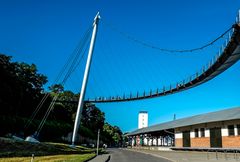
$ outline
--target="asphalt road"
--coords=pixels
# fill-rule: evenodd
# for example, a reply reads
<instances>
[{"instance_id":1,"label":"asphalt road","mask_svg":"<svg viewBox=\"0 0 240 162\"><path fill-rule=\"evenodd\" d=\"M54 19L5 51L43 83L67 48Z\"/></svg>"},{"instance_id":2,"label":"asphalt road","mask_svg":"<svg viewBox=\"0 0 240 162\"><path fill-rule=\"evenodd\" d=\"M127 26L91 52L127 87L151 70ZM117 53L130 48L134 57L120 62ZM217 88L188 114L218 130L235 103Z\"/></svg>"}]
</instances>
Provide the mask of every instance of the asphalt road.
<instances>
[{"instance_id":1,"label":"asphalt road","mask_svg":"<svg viewBox=\"0 0 240 162\"><path fill-rule=\"evenodd\" d=\"M158 157L143 153L121 149L108 149L109 154L111 155L110 162L173 162L166 159L159 157Z\"/></svg>"}]
</instances>

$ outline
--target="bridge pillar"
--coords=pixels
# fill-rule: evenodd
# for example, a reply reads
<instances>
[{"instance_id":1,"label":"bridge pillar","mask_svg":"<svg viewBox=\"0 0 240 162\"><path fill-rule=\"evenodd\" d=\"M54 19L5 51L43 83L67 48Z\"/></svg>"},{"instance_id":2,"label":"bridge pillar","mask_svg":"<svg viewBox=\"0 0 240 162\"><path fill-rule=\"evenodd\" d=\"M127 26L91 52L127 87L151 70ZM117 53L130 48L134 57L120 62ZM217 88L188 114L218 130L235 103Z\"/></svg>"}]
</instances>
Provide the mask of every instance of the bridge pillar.
<instances>
[{"instance_id":1,"label":"bridge pillar","mask_svg":"<svg viewBox=\"0 0 240 162\"><path fill-rule=\"evenodd\" d=\"M128 146L132 146L132 136L129 136L128 139Z\"/></svg>"},{"instance_id":2,"label":"bridge pillar","mask_svg":"<svg viewBox=\"0 0 240 162\"><path fill-rule=\"evenodd\" d=\"M142 138L140 138L141 144L140 142L141 146L144 146L144 135L143 134L139 136Z\"/></svg>"},{"instance_id":3,"label":"bridge pillar","mask_svg":"<svg viewBox=\"0 0 240 162\"><path fill-rule=\"evenodd\" d=\"M168 147L169 145L169 138L167 136L166 141Z\"/></svg>"},{"instance_id":4,"label":"bridge pillar","mask_svg":"<svg viewBox=\"0 0 240 162\"><path fill-rule=\"evenodd\" d=\"M149 146L149 138L147 134L147 146Z\"/></svg>"},{"instance_id":5,"label":"bridge pillar","mask_svg":"<svg viewBox=\"0 0 240 162\"><path fill-rule=\"evenodd\" d=\"M137 143L137 139L135 135L134 137L134 145L135 147Z\"/></svg>"},{"instance_id":6,"label":"bridge pillar","mask_svg":"<svg viewBox=\"0 0 240 162\"><path fill-rule=\"evenodd\" d=\"M163 135L161 140L162 146L164 146L164 139Z\"/></svg>"}]
</instances>

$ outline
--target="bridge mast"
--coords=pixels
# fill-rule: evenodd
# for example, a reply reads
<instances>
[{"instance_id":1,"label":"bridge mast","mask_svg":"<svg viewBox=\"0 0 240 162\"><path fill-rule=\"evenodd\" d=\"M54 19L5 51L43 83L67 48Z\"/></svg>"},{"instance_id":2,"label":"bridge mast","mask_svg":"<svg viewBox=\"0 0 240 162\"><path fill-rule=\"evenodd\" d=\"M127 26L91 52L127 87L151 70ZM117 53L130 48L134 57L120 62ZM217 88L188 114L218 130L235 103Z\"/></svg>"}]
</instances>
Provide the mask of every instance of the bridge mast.
<instances>
[{"instance_id":1,"label":"bridge mast","mask_svg":"<svg viewBox=\"0 0 240 162\"><path fill-rule=\"evenodd\" d=\"M72 146L74 146L76 139L77 134L80 123L81 115L83 107L84 100L86 87L87 85L88 77L90 69L91 62L92 58L93 51L94 49L94 45L96 37L98 27L98 23L100 18L99 12L98 12L94 19L93 26L93 30L90 45L89 49L88 56L85 69L83 80L82 84L81 91L78 104L77 113L75 119L73 134L72 139Z\"/></svg>"}]
</instances>

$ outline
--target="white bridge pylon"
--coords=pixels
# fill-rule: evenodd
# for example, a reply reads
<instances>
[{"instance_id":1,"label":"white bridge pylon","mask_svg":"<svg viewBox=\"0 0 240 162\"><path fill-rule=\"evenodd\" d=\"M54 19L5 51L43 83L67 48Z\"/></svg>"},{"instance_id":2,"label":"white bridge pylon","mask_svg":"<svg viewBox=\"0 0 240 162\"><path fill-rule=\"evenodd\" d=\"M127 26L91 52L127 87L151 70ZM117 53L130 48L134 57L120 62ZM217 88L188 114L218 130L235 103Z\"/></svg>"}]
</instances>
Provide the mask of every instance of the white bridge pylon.
<instances>
[{"instance_id":1,"label":"white bridge pylon","mask_svg":"<svg viewBox=\"0 0 240 162\"><path fill-rule=\"evenodd\" d=\"M84 75L82 85L79 99L77 111L75 119L73 134L72 139L72 146L76 145L75 144L76 139L79 126L80 125L81 115L83 107L84 100L88 78L91 65L93 51L94 49L94 45L95 43L98 26L98 21L99 23L100 16L99 12L98 12L94 19L93 26L93 30L90 44L87 61L86 64Z\"/></svg>"}]
</instances>

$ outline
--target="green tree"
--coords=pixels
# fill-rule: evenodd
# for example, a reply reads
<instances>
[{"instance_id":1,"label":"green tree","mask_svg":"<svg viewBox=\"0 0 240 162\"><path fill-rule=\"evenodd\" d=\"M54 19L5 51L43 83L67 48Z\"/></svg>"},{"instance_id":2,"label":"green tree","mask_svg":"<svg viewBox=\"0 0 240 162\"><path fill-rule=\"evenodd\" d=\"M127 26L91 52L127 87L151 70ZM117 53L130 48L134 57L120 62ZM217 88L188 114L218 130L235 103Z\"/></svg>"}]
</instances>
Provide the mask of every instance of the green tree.
<instances>
[{"instance_id":1,"label":"green tree","mask_svg":"<svg viewBox=\"0 0 240 162\"><path fill-rule=\"evenodd\" d=\"M104 140L107 144L108 142L108 145L113 146L119 146L122 142L122 132L119 127L115 126L111 126L109 123L105 123L103 127L103 132Z\"/></svg>"},{"instance_id":2,"label":"green tree","mask_svg":"<svg viewBox=\"0 0 240 162\"><path fill-rule=\"evenodd\" d=\"M60 93L64 91L64 88L62 84L55 84L53 85L49 87L48 87L51 92L54 93Z\"/></svg>"},{"instance_id":3,"label":"green tree","mask_svg":"<svg viewBox=\"0 0 240 162\"><path fill-rule=\"evenodd\" d=\"M1 73L0 82L0 126L5 128L0 130L0 136L10 132L14 133L23 130L24 124L31 115L45 94L43 86L47 81L47 77L39 73L35 64L29 64L21 62L12 62L12 57L0 54L0 75ZM56 84L49 87L50 93L51 94L46 100L35 119L30 125L30 128L25 130L28 135L35 131L44 115L54 96L58 93L58 98L53 110L50 115L42 131L46 139L58 138L72 130L73 122L75 119L79 94L75 94L71 91L65 90L61 84ZM82 114L80 129L80 134L89 138L96 139L97 130L101 129L101 137L107 144L116 145L121 142L122 133L120 129L105 122L105 115L95 104L89 103L84 103Z\"/></svg>"},{"instance_id":4,"label":"green tree","mask_svg":"<svg viewBox=\"0 0 240 162\"><path fill-rule=\"evenodd\" d=\"M73 117L75 113L77 108L77 104L78 96L71 91L67 90L65 91L63 86L60 84L56 84L49 87L49 90L51 90L51 97L53 97L57 95L58 93L58 97L57 101L54 106L53 112L51 113L50 118L61 120L71 123L74 121Z\"/></svg>"},{"instance_id":5,"label":"green tree","mask_svg":"<svg viewBox=\"0 0 240 162\"><path fill-rule=\"evenodd\" d=\"M77 108L79 95L78 94L74 94L72 91L66 90L59 94L58 100L61 101L64 106L68 111L70 114L71 112L71 117L72 121L74 121L73 116L74 113L75 115Z\"/></svg>"},{"instance_id":6,"label":"green tree","mask_svg":"<svg viewBox=\"0 0 240 162\"><path fill-rule=\"evenodd\" d=\"M43 87L43 86L47 81L47 77L43 75L38 73L36 66L37 65L31 64L31 65L24 63L16 63L15 70L17 82L18 89L19 95L18 104L16 109L17 111L17 115L23 116L27 116L32 113L33 109L34 108L35 108L39 101L42 95Z\"/></svg>"},{"instance_id":7,"label":"green tree","mask_svg":"<svg viewBox=\"0 0 240 162\"><path fill-rule=\"evenodd\" d=\"M36 65L32 64L31 65L24 63L12 62L11 57L6 55L0 54L0 72L1 76L0 83L0 89L1 87L0 96L1 114L9 114L17 116L28 116L33 110L42 95L43 85L48 81L45 75L39 74L37 70Z\"/></svg>"},{"instance_id":8,"label":"green tree","mask_svg":"<svg viewBox=\"0 0 240 162\"><path fill-rule=\"evenodd\" d=\"M0 54L0 75L1 73L0 82L0 86L1 90L0 91L0 104L1 106L0 111L2 115L5 115L10 114L13 112L15 112L14 108L17 106L17 102L19 101L11 102L14 101L18 96L17 88L16 84L16 81L15 64L14 64L10 62L11 58L10 56L5 56L7 55Z\"/></svg>"},{"instance_id":9,"label":"green tree","mask_svg":"<svg viewBox=\"0 0 240 162\"><path fill-rule=\"evenodd\" d=\"M82 113L82 116L81 121L82 125L92 130L93 130L94 133L97 133L98 129L102 130L105 120L105 114L100 109L95 106L95 104L89 103L85 103L84 106Z\"/></svg>"}]
</instances>

